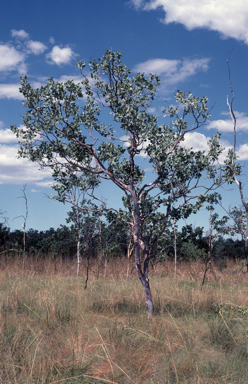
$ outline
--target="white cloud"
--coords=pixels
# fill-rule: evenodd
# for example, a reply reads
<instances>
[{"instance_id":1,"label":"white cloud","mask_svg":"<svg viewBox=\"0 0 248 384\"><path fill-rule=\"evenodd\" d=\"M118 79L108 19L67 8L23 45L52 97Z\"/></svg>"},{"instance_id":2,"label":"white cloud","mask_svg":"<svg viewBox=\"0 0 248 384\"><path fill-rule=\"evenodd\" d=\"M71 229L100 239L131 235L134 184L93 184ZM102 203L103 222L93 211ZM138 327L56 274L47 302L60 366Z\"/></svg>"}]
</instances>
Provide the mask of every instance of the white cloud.
<instances>
[{"instance_id":1,"label":"white cloud","mask_svg":"<svg viewBox=\"0 0 248 384\"><path fill-rule=\"evenodd\" d=\"M136 7L134 8L138 8L141 7L144 1L145 0L130 0L130 3L134 5Z\"/></svg>"},{"instance_id":2,"label":"white cloud","mask_svg":"<svg viewBox=\"0 0 248 384\"><path fill-rule=\"evenodd\" d=\"M248 160L248 144L244 144L237 147L236 151L238 159L238 161L241 161ZM220 158L220 163L222 163L223 164L226 157L228 153L229 149L233 149L233 146L227 141L220 140L221 143L224 148L225 148Z\"/></svg>"},{"instance_id":3,"label":"white cloud","mask_svg":"<svg viewBox=\"0 0 248 384\"><path fill-rule=\"evenodd\" d=\"M15 37L24 38L24 39L29 37L29 34L24 31L23 29L18 31L14 29L12 29L11 32L12 37Z\"/></svg>"},{"instance_id":4,"label":"white cloud","mask_svg":"<svg viewBox=\"0 0 248 384\"><path fill-rule=\"evenodd\" d=\"M38 186L41 187L45 187L49 188L55 184L55 182L51 180L44 180L46 181L41 181L34 183Z\"/></svg>"},{"instance_id":5,"label":"white cloud","mask_svg":"<svg viewBox=\"0 0 248 384\"><path fill-rule=\"evenodd\" d=\"M209 149L208 142L211 138L212 137L208 137L201 133L197 132L189 132L184 135L185 139L180 145L186 148L191 149L196 152L197 151L205 151L205 153L207 153ZM231 144L226 140L220 140L220 144L224 149L222 153L219 158L219 163L223 165L227 154L228 154L228 150L232 148ZM247 154L247 159L248 157L248 152Z\"/></svg>"},{"instance_id":6,"label":"white cloud","mask_svg":"<svg viewBox=\"0 0 248 384\"><path fill-rule=\"evenodd\" d=\"M53 47L52 51L48 54L46 56L48 59L48 63L53 64L61 65L64 64L70 64L71 59L75 56L75 55L71 48L69 47L61 48L57 45Z\"/></svg>"},{"instance_id":7,"label":"white cloud","mask_svg":"<svg viewBox=\"0 0 248 384\"><path fill-rule=\"evenodd\" d=\"M63 82L64 83L71 79L77 84L82 82L82 76L78 75L80 76L72 76L66 75L62 75L58 80L59 82Z\"/></svg>"},{"instance_id":8,"label":"white cloud","mask_svg":"<svg viewBox=\"0 0 248 384\"><path fill-rule=\"evenodd\" d=\"M12 184L35 183L41 182L44 178L51 177L51 171L48 169L40 170L38 165L27 160L22 158L20 159L17 158L18 145L10 145L0 144L0 184Z\"/></svg>"},{"instance_id":9,"label":"white cloud","mask_svg":"<svg viewBox=\"0 0 248 384\"><path fill-rule=\"evenodd\" d=\"M0 84L0 99L2 98L6 98L10 99L10 98L14 99L21 100L23 99L23 95L19 92L20 84L20 83L16 84Z\"/></svg>"},{"instance_id":10,"label":"white cloud","mask_svg":"<svg viewBox=\"0 0 248 384\"><path fill-rule=\"evenodd\" d=\"M163 89L168 85L175 85L181 82L185 81L190 77L194 75L199 71L206 71L208 68L209 58L195 59L173 60L163 59L156 58L158 59L150 59L145 62L138 64L134 67L134 71L149 74L151 73L160 76L163 82Z\"/></svg>"},{"instance_id":11,"label":"white cloud","mask_svg":"<svg viewBox=\"0 0 248 384\"><path fill-rule=\"evenodd\" d=\"M174 73L177 69L180 62L180 60L172 60L162 59L156 58L158 59L151 59L144 62L136 65L134 68L135 71L145 73L150 73L158 75Z\"/></svg>"},{"instance_id":12,"label":"white cloud","mask_svg":"<svg viewBox=\"0 0 248 384\"><path fill-rule=\"evenodd\" d=\"M208 143L211 138L210 137L198 132L187 132L184 137L185 139L180 145L188 149L192 149L194 152L199 151L205 151L206 154L209 149ZM224 164L224 160L225 160L229 150L234 147L226 140L220 139L220 144L224 149L219 158L219 164ZM248 144L244 144L237 147L237 152L238 160L248 160ZM127 148L130 145L129 136L125 135L118 138L123 141L123 146ZM142 145L143 150L141 152L138 156L145 158L148 156L145 151L146 145L147 147L147 142Z\"/></svg>"},{"instance_id":13,"label":"white cloud","mask_svg":"<svg viewBox=\"0 0 248 384\"><path fill-rule=\"evenodd\" d=\"M185 136L185 140L181 145L185 147L190 149L191 148L195 151L201 150L207 152L208 150L208 146L207 142L211 139L203 134L196 132L190 132L192 133L187 133ZM219 163L224 165L224 161L228 153L229 149L232 149L233 147L229 142L228 140L224 140L220 140L221 145L224 149L221 155L220 154ZM248 144L244 144L237 147L237 152L238 160L248 160Z\"/></svg>"},{"instance_id":14,"label":"white cloud","mask_svg":"<svg viewBox=\"0 0 248 384\"><path fill-rule=\"evenodd\" d=\"M15 134L9 129L2 129L3 124L4 123L0 122L0 143L3 144L12 143L16 143L20 140L18 139L17 139Z\"/></svg>"},{"instance_id":15,"label":"white cloud","mask_svg":"<svg viewBox=\"0 0 248 384\"><path fill-rule=\"evenodd\" d=\"M215 129L220 132L233 132L234 127L233 122L231 118L227 118L229 119L224 119L214 120L208 123L207 128L208 129ZM237 123L237 131L242 131L247 132L248 130L248 117L245 113L236 111L234 111L236 117ZM225 112L221 114L225 115L229 113Z\"/></svg>"},{"instance_id":16,"label":"white cloud","mask_svg":"<svg viewBox=\"0 0 248 384\"><path fill-rule=\"evenodd\" d=\"M10 99L10 98L19 100L23 100L24 98L22 94L19 90L21 86L21 83L11 84L1 84L0 82L0 99L2 98L6 98ZM46 81L34 81L30 83L33 88L40 88L41 86L46 84Z\"/></svg>"},{"instance_id":17,"label":"white cloud","mask_svg":"<svg viewBox=\"0 0 248 384\"><path fill-rule=\"evenodd\" d=\"M29 50L29 52L34 53L36 55L38 55L44 52L47 48L44 44L38 41L34 41L30 40L27 42L27 46Z\"/></svg>"},{"instance_id":18,"label":"white cloud","mask_svg":"<svg viewBox=\"0 0 248 384\"><path fill-rule=\"evenodd\" d=\"M184 137L185 140L181 143L182 146L188 148L193 148L194 151L208 151L209 148L207 142L211 139L210 137L206 137L205 135L198 132L188 132L190 133L186 133Z\"/></svg>"},{"instance_id":19,"label":"white cloud","mask_svg":"<svg viewBox=\"0 0 248 384\"><path fill-rule=\"evenodd\" d=\"M238 157L238 161L241 160L248 160L248 144L242 144L244 145L240 145L237 152Z\"/></svg>"},{"instance_id":20,"label":"white cloud","mask_svg":"<svg viewBox=\"0 0 248 384\"><path fill-rule=\"evenodd\" d=\"M18 141L20 141L10 129L3 129L4 124L0 120L0 184L22 184L28 182L36 184L36 183L41 182L48 184L48 181L44 182L43 179L48 177L51 178L51 171L49 168L42 170L39 169L39 165L31 162L26 159L17 157L17 153L19 148Z\"/></svg>"},{"instance_id":21,"label":"white cloud","mask_svg":"<svg viewBox=\"0 0 248 384\"><path fill-rule=\"evenodd\" d=\"M20 70L23 71L23 66L25 58L25 57L24 53L18 51L13 47L7 44L0 44L0 71L7 71L5 72L16 70L20 73ZM22 66L21 70L20 66Z\"/></svg>"},{"instance_id":22,"label":"white cloud","mask_svg":"<svg viewBox=\"0 0 248 384\"><path fill-rule=\"evenodd\" d=\"M189 0L138 0L130 0L136 8L140 7L147 11L162 8L165 13L165 17L162 21L166 24L173 23L173 22L182 24L189 30L197 28L206 28L210 30L217 31L224 37L230 37L237 40L241 40L248 44L248 31L247 27L248 23L248 4L247 0L221 0Z\"/></svg>"}]
</instances>

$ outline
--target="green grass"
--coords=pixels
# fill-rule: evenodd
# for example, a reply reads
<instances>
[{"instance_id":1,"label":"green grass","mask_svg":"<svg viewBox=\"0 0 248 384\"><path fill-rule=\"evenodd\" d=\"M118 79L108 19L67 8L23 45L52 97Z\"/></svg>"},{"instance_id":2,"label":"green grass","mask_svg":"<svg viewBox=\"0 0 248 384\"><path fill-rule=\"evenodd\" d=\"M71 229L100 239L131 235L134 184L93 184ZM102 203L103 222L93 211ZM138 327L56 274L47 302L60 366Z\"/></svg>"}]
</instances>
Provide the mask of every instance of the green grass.
<instances>
[{"instance_id":1,"label":"green grass","mask_svg":"<svg viewBox=\"0 0 248 384\"><path fill-rule=\"evenodd\" d=\"M63 383L147 383L151 384L178 383L212 383L248 383L248 276L236 277L219 275L218 281L207 282L201 290L201 279L195 280L184 268L176 281L171 274L163 277L155 272L150 280L156 313L152 318L147 316L142 287L137 278L123 279L110 274L107 279L90 279L86 291L84 278L69 277L64 272L57 275L26 273L16 270L0 271L0 384Z\"/></svg>"}]
</instances>

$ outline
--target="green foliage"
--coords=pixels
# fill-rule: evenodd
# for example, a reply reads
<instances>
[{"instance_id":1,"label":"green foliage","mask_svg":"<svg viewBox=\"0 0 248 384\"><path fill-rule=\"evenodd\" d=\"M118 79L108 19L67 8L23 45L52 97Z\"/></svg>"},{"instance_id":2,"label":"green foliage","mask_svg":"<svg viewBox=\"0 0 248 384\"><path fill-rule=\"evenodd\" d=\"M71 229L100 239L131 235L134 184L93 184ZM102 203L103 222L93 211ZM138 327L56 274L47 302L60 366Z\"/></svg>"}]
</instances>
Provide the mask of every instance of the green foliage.
<instances>
[{"instance_id":1,"label":"green foliage","mask_svg":"<svg viewBox=\"0 0 248 384\"><path fill-rule=\"evenodd\" d=\"M232 259L234 260L239 259L244 257L244 242L239 240L234 240L231 238L223 239L225 238L221 237L219 239L215 241L213 248L213 251L215 259L220 260L227 259Z\"/></svg>"},{"instance_id":2,"label":"green foliage","mask_svg":"<svg viewBox=\"0 0 248 384\"><path fill-rule=\"evenodd\" d=\"M214 303L213 302L213 307L220 317L224 315L226 316L229 315L247 315L248 311L247 306L241 305L235 306L233 307L225 305L221 303L216 304Z\"/></svg>"},{"instance_id":3,"label":"green foliage","mask_svg":"<svg viewBox=\"0 0 248 384\"><path fill-rule=\"evenodd\" d=\"M245 207L244 206L240 207L235 206L228 211L229 215L232 220L231 224L229 224L229 231L232 236L236 234L240 235L243 240L245 238L245 234L247 223Z\"/></svg>"},{"instance_id":4,"label":"green foliage","mask_svg":"<svg viewBox=\"0 0 248 384\"><path fill-rule=\"evenodd\" d=\"M225 161L224 160L225 165L224 170L224 178L227 182L228 184L232 184L235 180L235 175L236 177L240 175L242 170L240 164L236 162L238 157L236 153L235 153L233 157L233 150L231 149L229 149L227 157Z\"/></svg>"},{"instance_id":5,"label":"green foliage","mask_svg":"<svg viewBox=\"0 0 248 384\"><path fill-rule=\"evenodd\" d=\"M201 248L190 240L186 242L183 242L180 249L180 253L179 260L181 259L189 261L194 261L199 259L204 260L207 258L207 254L206 250Z\"/></svg>"},{"instance_id":6,"label":"green foliage","mask_svg":"<svg viewBox=\"0 0 248 384\"><path fill-rule=\"evenodd\" d=\"M88 257L93 256L97 256L99 249L99 220L101 219L96 205L91 203L91 201L87 201L83 199L78 206L72 205L71 211L68 212L67 223L72 223L70 229L71 237L75 242L80 241L80 249L81 253Z\"/></svg>"},{"instance_id":7,"label":"green foliage","mask_svg":"<svg viewBox=\"0 0 248 384\"><path fill-rule=\"evenodd\" d=\"M0 249L2 249L2 251L5 247L6 248L7 243L9 239L10 232L10 228L5 225L2 223L0 223Z\"/></svg>"}]
</instances>

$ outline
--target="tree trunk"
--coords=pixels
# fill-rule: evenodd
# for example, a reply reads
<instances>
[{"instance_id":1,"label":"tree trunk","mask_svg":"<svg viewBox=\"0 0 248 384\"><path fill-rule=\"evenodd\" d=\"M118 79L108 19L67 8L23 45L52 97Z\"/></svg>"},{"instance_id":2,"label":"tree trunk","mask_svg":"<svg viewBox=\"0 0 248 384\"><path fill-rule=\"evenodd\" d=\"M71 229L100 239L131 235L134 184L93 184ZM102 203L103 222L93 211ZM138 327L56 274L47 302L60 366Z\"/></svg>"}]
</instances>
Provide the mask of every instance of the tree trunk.
<instances>
[{"instance_id":1,"label":"tree trunk","mask_svg":"<svg viewBox=\"0 0 248 384\"><path fill-rule=\"evenodd\" d=\"M150 287L149 280L147 277L146 279L142 279L141 282L142 283L145 295L146 305L147 305L148 315L154 315L154 307L152 299L151 291Z\"/></svg>"},{"instance_id":2,"label":"tree trunk","mask_svg":"<svg viewBox=\"0 0 248 384\"><path fill-rule=\"evenodd\" d=\"M177 274L177 237L175 225L175 217L174 219L173 225L174 231L174 257L175 255L174 260L174 277L176 280Z\"/></svg>"},{"instance_id":3,"label":"tree trunk","mask_svg":"<svg viewBox=\"0 0 248 384\"><path fill-rule=\"evenodd\" d=\"M25 228L25 224L23 227L23 270L25 270L26 252L26 237Z\"/></svg>"},{"instance_id":4,"label":"tree trunk","mask_svg":"<svg viewBox=\"0 0 248 384\"><path fill-rule=\"evenodd\" d=\"M144 243L140 239L140 213L137 195L133 190L132 195L134 207L133 224L132 230L134 242L134 250L136 269L144 290L148 314L149 316L154 314L154 307L150 287L148 276L149 254L148 250ZM142 250L144 254L144 270L142 270L140 259L140 251L142 245Z\"/></svg>"},{"instance_id":5,"label":"tree trunk","mask_svg":"<svg viewBox=\"0 0 248 384\"><path fill-rule=\"evenodd\" d=\"M127 268L127 278L129 277L130 265L130 258L133 251L132 240L132 236L130 236L128 241L127 252L128 263Z\"/></svg>"},{"instance_id":6,"label":"tree trunk","mask_svg":"<svg viewBox=\"0 0 248 384\"><path fill-rule=\"evenodd\" d=\"M77 277L79 277L80 265L81 262L80 257L80 237L77 242Z\"/></svg>"},{"instance_id":7,"label":"tree trunk","mask_svg":"<svg viewBox=\"0 0 248 384\"><path fill-rule=\"evenodd\" d=\"M154 315L154 307L152 299L151 291L148 276L148 261L146 264L144 261L144 272L143 274L140 262L140 246L141 245L137 244L137 241L133 241L135 242L134 246L135 252L135 262L138 275L144 290L145 298L147 307L148 315Z\"/></svg>"},{"instance_id":8,"label":"tree trunk","mask_svg":"<svg viewBox=\"0 0 248 384\"><path fill-rule=\"evenodd\" d=\"M107 260L105 257L104 264L104 279L106 279L107 265Z\"/></svg>"},{"instance_id":9,"label":"tree trunk","mask_svg":"<svg viewBox=\"0 0 248 384\"><path fill-rule=\"evenodd\" d=\"M245 253L247 265L247 274L248 272L248 211L246 208L246 224L245 239Z\"/></svg>"}]
</instances>

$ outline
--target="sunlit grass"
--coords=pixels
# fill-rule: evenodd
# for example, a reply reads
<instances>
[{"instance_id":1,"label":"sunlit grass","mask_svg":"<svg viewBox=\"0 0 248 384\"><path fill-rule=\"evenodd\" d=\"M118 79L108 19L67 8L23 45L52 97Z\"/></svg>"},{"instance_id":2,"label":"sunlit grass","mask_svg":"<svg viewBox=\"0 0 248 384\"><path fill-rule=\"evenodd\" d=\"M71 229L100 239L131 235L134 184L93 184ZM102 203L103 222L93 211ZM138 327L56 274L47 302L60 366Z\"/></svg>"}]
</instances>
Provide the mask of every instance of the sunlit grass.
<instances>
[{"instance_id":1,"label":"sunlit grass","mask_svg":"<svg viewBox=\"0 0 248 384\"><path fill-rule=\"evenodd\" d=\"M173 279L173 265L168 263L152 271L150 280L155 307L155 316L148 318L146 311L142 286L134 273L130 279L124 279L126 266L118 262L108 264L107 279L97 278L96 265L92 267L87 289L85 289L85 269L81 270L82 277L69 276L69 265L57 263L55 274L53 263L42 267L31 263L24 274L15 264L0 271L0 384L41 383L155 383L248 383L248 276L244 274L223 274L216 272L215 277L210 274L206 283L201 290L201 281L205 266L200 264L180 265L177 279ZM230 269L235 270L236 266L232 265Z\"/></svg>"}]
</instances>

